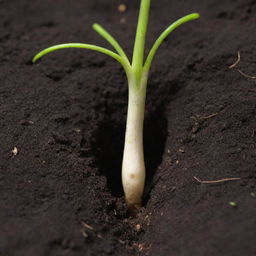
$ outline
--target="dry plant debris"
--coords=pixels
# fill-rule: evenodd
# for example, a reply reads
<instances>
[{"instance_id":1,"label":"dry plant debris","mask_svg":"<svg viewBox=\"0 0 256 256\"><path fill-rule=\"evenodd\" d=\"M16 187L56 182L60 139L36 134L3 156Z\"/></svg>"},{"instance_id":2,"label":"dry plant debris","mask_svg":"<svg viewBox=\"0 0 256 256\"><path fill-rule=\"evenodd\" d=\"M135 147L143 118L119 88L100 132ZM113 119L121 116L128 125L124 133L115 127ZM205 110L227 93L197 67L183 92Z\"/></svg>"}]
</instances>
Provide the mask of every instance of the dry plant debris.
<instances>
[{"instance_id":1,"label":"dry plant debris","mask_svg":"<svg viewBox=\"0 0 256 256\"><path fill-rule=\"evenodd\" d=\"M245 73L239 69L237 71L243 76L250 79L256 79L256 76L251 76Z\"/></svg>"},{"instance_id":2,"label":"dry plant debris","mask_svg":"<svg viewBox=\"0 0 256 256\"><path fill-rule=\"evenodd\" d=\"M195 176L193 178L198 182L201 184L215 184L227 182L232 181L240 180L242 178L226 178L218 180L214 180L210 181L206 180L203 181L199 179Z\"/></svg>"},{"instance_id":3,"label":"dry plant debris","mask_svg":"<svg viewBox=\"0 0 256 256\"><path fill-rule=\"evenodd\" d=\"M15 156L18 154L18 150L17 147L14 147L12 151L11 151L14 157Z\"/></svg>"},{"instance_id":4,"label":"dry plant debris","mask_svg":"<svg viewBox=\"0 0 256 256\"><path fill-rule=\"evenodd\" d=\"M232 69L236 67L240 62L241 60L241 55L239 50L237 53L237 59L234 63L229 66L230 69ZM254 79L252 80L256 79L256 76L252 76L247 74L239 69L236 70L243 76L250 79Z\"/></svg>"},{"instance_id":5,"label":"dry plant debris","mask_svg":"<svg viewBox=\"0 0 256 256\"><path fill-rule=\"evenodd\" d=\"M237 55L237 60L231 65L228 67L231 69L238 65L241 59L241 55L239 50L237 53L238 57Z\"/></svg>"},{"instance_id":6,"label":"dry plant debris","mask_svg":"<svg viewBox=\"0 0 256 256\"><path fill-rule=\"evenodd\" d=\"M83 227L90 230L94 230L94 228L88 224L86 224L86 223L82 221L81 223Z\"/></svg>"},{"instance_id":7,"label":"dry plant debris","mask_svg":"<svg viewBox=\"0 0 256 256\"><path fill-rule=\"evenodd\" d=\"M189 118L196 120L197 121L202 120L206 120L214 117L218 115L218 113L214 113L206 116L192 116Z\"/></svg>"}]
</instances>

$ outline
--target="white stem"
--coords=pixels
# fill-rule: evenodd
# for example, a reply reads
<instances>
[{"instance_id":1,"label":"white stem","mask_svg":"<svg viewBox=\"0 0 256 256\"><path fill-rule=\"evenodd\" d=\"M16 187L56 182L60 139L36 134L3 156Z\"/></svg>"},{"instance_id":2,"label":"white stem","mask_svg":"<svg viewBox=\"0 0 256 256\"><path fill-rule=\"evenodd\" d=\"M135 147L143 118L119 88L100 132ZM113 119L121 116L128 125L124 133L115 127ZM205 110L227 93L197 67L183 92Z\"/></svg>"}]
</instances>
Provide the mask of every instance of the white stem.
<instances>
[{"instance_id":1,"label":"white stem","mask_svg":"<svg viewBox=\"0 0 256 256\"><path fill-rule=\"evenodd\" d=\"M141 204L141 201L144 189L145 177L145 168L143 146L143 126L144 122L145 102L146 92L147 78L147 74L143 74L139 82L136 83L136 79L129 79L129 91L128 108L126 128L124 151L123 155L122 172L122 180L125 196L126 201L128 208L131 212L135 212L137 208L139 208Z\"/></svg>"}]
</instances>

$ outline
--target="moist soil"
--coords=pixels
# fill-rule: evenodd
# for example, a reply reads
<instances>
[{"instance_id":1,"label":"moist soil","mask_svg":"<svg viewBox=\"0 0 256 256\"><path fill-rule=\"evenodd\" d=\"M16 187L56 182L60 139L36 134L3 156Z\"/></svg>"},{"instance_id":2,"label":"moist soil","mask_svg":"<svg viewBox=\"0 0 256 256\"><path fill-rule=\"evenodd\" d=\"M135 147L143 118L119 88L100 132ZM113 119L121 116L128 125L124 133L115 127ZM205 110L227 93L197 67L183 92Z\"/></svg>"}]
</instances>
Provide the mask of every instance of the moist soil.
<instances>
[{"instance_id":1,"label":"moist soil","mask_svg":"<svg viewBox=\"0 0 256 256\"><path fill-rule=\"evenodd\" d=\"M31 60L34 54L44 48L58 43L73 42L87 42L109 47L90 27L96 21L103 25L116 37L131 57L139 5L140 1L98 0L55 1L49 0L0 0L0 201L0 256L63 256L108 255L123 256L140 255L163 256L214 256L256 256L256 163L256 80L249 76L256 76L256 44L255 23L256 1L252 0L172 0L152 1L151 15L147 40L147 51L161 31L171 22L184 15L196 11L201 14L201 19L182 26L164 41L156 57L150 75L148 87L144 137L147 178L143 207L136 218L129 217L126 211L120 177L127 105L127 83L125 75L119 64L107 56L85 50L76 49L65 50L50 54L37 64L32 65ZM198 182L194 177L204 181L213 181L228 178L241 178L238 180L206 184ZM127 9L123 14L117 10L120 3L127 4ZM241 57L240 62L233 68L228 67L237 61L238 50Z\"/></svg>"}]
</instances>

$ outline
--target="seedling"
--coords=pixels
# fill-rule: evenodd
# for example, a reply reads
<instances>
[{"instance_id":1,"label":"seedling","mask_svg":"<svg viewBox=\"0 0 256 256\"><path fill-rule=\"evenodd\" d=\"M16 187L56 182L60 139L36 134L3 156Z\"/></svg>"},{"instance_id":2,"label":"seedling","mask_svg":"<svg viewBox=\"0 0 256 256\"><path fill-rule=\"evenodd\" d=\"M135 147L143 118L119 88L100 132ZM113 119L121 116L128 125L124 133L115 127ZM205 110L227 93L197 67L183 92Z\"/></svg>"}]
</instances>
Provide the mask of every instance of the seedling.
<instances>
[{"instance_id":1,"label":"seedling","mask_svg":"<svg viewBox=\"0 0 256 256\"><path fill-rule=\"evenodd\" d=\"M146 59L144 61L144 54L146 34L147 30L150 6L151 0L141 0L136 36L134 46L132 61L129 60L126 54L117 41L113 38L111 34L98 24L93 24L93 29L107 41L116 51L116 52L92 44L72 43L55 45L45 49L34 56L33 60L34 64L40 58L49 53L57 50L69 48L82 48L97 51L107 55L118 61L122 66L127 76L129 93L128 100L128 110L122 167L122 182L126 201L128 208L131 213L135 213L140 206L144 189L145 175L145 168L143 146L143 129L146 91L149 73L152 61L159 47L170 33L182 24L199 18L199 13L193 13L183 17L173 23L163 31L153 45Z\"/></svg>"}]
</instances>

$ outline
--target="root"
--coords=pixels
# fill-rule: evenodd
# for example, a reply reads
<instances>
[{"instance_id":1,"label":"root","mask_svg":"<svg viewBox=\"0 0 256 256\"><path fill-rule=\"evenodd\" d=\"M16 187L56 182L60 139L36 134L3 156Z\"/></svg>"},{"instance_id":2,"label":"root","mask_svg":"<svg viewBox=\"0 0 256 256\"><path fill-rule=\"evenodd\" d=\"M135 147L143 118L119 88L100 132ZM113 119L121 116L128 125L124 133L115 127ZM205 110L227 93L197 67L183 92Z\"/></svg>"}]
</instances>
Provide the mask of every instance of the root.
<instances>
[{"instance_id":1,"label":"root","mask_svg":"<svg viewBox=\"0 0 256 256\"><path fill-rule=\"evenodd\" d=\"M206 181L208 180L203 181L194 176L193 178L198 182L201 184L215 184L227 182L232 181L240 180L242 178L226 178L218 180Z\"/></svg>"},{"instance_id":2,"label":"root","mask_svg":"<svg viewBox=\"0 0 256 256\"><path fill-rule=\"evenodd\" d=\"M241 59L240 51L237 52L238 57L237 55L237 60L231 65L228 67L231 69L235 67L237 65L238 65Z\"/></svg>"},{"instance_id":3,"label":"root","mask_svg":"<svg viewBox=\"0 0 256 256\"><path fill-rule=\"evenodd\" d=\"M228 67L231 69L232 69L238 65L240 63L241 57L240 51L238 51L237 54L237 59L233 64ZM252 76L245 73L239 69L236 70L243 76L250 79L254 79L252 80L256 79L256 76Z\"/></svg>"},{"instance_id":4,"label":"root","mask_svg":"<svg viewBox=\"0 0 256 256\"><path fill-rule=\"evenodd\" d=\"M217 113L213 113L213 114L206 116L198 117L201 119L209 119L216 116L217 115L219 114Z\"/></svg>"},{"instance_id":5,"label":"root","mask_svg":"<svg viewBox=\"0 0 256 256\"><path fill-rule=\"evenodd\" d=\"M205 120L212 118L218 115L218 113L214 113L206 116L191 116L190 118L196 121Z\"/></svg>"},{"instance_id":6,"label":"root","mask_svg":"<svg viewBox=\"0 0 256 256\"><path fill-rule=\"evenodd\" d=\"M243 76L250 79L256 79L256 76L252 76L248 75L239 69L237 71Z\"/></svg>"}]
</instances>

